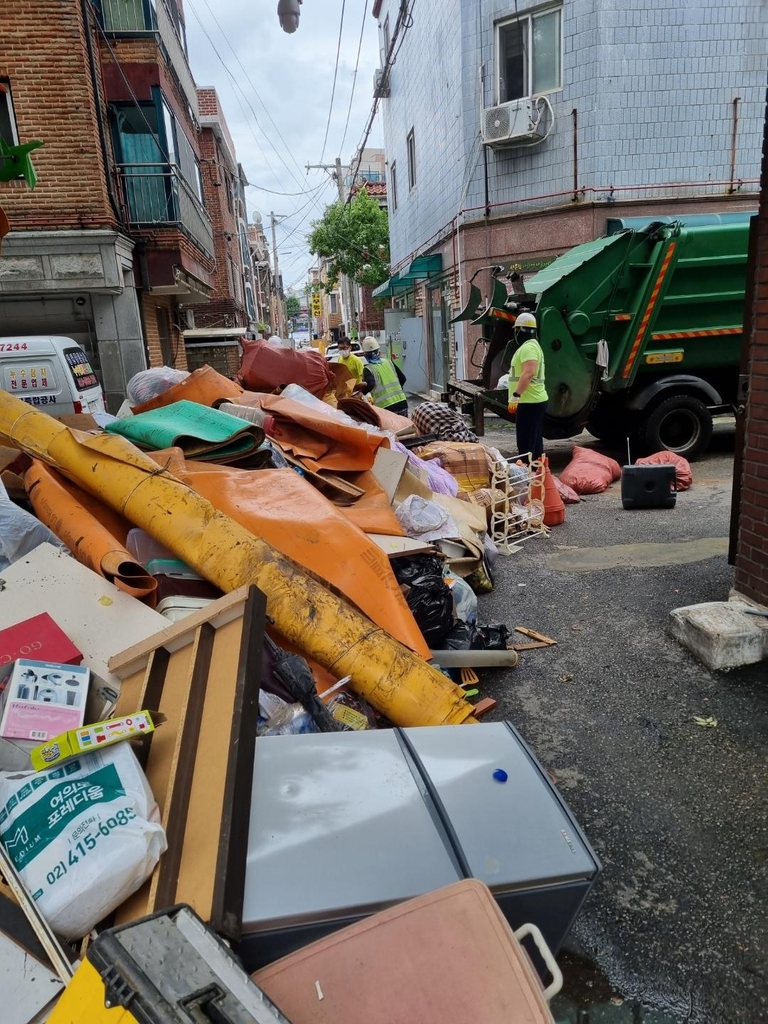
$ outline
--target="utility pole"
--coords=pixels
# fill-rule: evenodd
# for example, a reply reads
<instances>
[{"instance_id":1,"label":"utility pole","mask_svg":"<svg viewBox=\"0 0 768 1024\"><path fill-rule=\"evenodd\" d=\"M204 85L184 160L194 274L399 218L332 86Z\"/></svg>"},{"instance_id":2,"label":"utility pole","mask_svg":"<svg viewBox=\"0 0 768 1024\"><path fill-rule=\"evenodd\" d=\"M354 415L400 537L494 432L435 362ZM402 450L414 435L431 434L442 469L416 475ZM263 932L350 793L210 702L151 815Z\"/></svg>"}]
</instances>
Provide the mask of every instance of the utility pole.
<instances>
[{"instance_id":1,"label":"utility pole","mask_svg":"<svg viewBox=\"0 0 768 1024\"><path fill-rule=\"evenodd\" d=\"M354 300L354 282L345 275L341 275L341 281L345 304L348 314L347 334L350 335L356 313L356 304ZM335 176L338 192L339 203L343 206L346 199L342 170L341 158L337 157L333 165L324 164L314 165L306 165L307 172L311 169L320 169L330 173Z\"/></svg>"},{"instance_id":2,"label":"utility pole","mask_svg":"<svg viewBox=\"0 0 768 1024\"><path fill-rule=\"evenodd\" d=\"M277 333L280 338L284 337L283 331L285 326L283 314L283 308L280 293L279 265L277 244L276 239L276 225L282 218L270 211L270 219L273 251L273 272L276 303Z\"/></svg>"}]
</instances>

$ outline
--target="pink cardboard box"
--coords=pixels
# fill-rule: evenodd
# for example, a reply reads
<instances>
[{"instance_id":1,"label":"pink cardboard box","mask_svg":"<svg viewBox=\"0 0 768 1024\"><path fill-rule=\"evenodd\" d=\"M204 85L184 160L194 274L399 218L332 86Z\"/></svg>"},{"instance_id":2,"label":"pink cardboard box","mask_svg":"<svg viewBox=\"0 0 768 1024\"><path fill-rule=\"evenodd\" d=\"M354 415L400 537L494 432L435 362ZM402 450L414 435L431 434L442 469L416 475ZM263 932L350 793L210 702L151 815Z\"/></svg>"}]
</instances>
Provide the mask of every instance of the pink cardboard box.
<instances>
[{"instance_id":1,"label":"pink cardboard box","mask_svg":"<svg viewBox=\"0 0 768 1024\"><path fill-rule=\"evenodd\" d=\"M80 728L83 724L90 674L87 667L19 659L14 664L0 700L0 736L11 739L45 741L63 732Z\"/></svg>"},{"instance_id":2,"label":"pink cardboard box","mask_svg":"<svg viewBox=\"0 0 768 1024\"><path fill-rule=\"evenodd\" d=\"M0 667L6 666L20 658L32 658L47 662L71 665L80 665L83 659L82 654L48 613L42 613L0 630Z\"/></svg>"}]
</instances>

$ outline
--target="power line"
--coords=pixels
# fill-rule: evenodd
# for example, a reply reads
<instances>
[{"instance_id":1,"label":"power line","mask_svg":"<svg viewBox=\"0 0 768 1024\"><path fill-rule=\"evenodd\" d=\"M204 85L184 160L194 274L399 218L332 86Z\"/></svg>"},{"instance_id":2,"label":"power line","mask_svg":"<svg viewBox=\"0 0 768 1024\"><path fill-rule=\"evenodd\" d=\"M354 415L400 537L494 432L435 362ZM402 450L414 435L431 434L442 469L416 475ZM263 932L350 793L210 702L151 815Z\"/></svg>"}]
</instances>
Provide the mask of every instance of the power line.
<instances>
[{"instance_id":1,"label":"power line","mask_svg":"<svg viewBox=\"0 0 768 1024\"><path fill-rule=\"evenodd\" d=\"M340 56L346 0L342 0L341 12L336 57L334 71L331 97L323 145L320 157L318 163L322 163L325 152L329 131L333 108L337 78Z\"/></svg>"},{"instance_id":2,"label":"power line","mask_svg":"<svg viewBox=\"0 0 768 1024\"><path fill-rule=\"evenodd\" d=\"M277 135L300 173L301 169L293 154L292 150L281 133L279 127L272 116L270 111L260 95L247 70L242 63L237 52L226 34L207 0L202 0L211 15L215 23L233 54L248 83L251 87L256 97L262 106Z\"/></svg>"},{"instance_id":3,"label":"power line","mask_svg":"<svg viewBox=\"0 0 768 1024\"><path fill-rule=\"evenodd\" d=\"M412 14L415 0L407 0L401 0L399 11L382 72L382 81L386 82L388 73L394 64L399 52L399 46L396 50L399 35L402 29L404 38L404 33L412 24ZM354 182L361 164L363 151L367 142L377 113L381 95L381 91L375 97L362 139L357 151L351 177ZM349 204L352 192L345 202Z\"/></svg>"},{"instance_id":4,"label":"power line","mask_svg":"<svg viewBox=\"0 0 768 1024\"><path fill-rule=\"evenodd\" d=\"M350 98L345 126L342 141L339 148L339 154L342 156L349 125L355 90L364 33L368 8L368 0L365 0L365 4L364 8L359 40Z\"/></svg>"},{"instance_id":5,"label":"power line","mask_svg":"<svg viewBox=\"0 0 768 1024\"><path fill-rule=\"evenodd\" d=\"M201 29L225 71L236 86L241 92L260 130L269 143L276 155L295 182L301 188L302 182L295 174L276 147L269 134L265 132L254 109L252 104L244 91L228 67L201 19L191 0L187 0L187 5L191 10Z\"/></svg>"}]
</instances>

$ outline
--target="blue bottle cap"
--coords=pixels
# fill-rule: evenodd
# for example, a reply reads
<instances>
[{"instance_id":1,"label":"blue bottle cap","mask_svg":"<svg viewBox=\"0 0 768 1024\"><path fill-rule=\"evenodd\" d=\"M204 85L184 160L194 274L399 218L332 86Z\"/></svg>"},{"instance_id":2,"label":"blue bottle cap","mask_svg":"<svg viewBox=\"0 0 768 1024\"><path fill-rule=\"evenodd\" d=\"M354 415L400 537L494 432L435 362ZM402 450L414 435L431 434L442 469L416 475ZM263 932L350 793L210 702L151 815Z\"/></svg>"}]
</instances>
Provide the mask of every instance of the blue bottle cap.
<instances>
[{"instance_id":1,"label":"blue bottle cap","mask_svg":"<svg viewBox=\"0 0 768 1024\"><path fill-rule=\"evenodd\" d=\"M494 780L500 783L505 783L508 779L508 775L506 771L502 769L498 768L493 771L493 776Z\"/></svg>"}]
</instances>

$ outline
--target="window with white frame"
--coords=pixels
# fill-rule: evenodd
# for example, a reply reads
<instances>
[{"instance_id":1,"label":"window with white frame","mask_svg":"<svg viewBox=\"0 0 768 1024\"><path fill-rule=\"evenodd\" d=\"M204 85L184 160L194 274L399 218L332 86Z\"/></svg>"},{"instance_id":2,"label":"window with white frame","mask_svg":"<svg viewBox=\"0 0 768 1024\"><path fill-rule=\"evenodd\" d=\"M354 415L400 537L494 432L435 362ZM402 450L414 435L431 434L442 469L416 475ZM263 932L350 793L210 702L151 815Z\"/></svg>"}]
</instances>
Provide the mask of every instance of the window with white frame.
<instances>
[{"instance_id":1,"label":"window with white frame","mask_svg":"<svg viewBox=\"0 0 768 1024\"><path fill-rule=\"evenodd\" d=\"M556 7L497 23L496 30L497 103L503 103L555 91L562 87L562 44L561 39L562 7Z\"/></svg>"},{"instance_id":2,"label":"window with white frame","mask_svg":"<svg viewBox=\"0 0 768 1024\"><path fill-rule=\"evenodd\" d=\"M396 162L393 161L390 168L391 192L391 199L393 211L397 210L398 203L397 188L397 183Z\"/></svg>"},{"instance_id":3,"label":"window with white frame","mask_svg":"<svg viewBox=\"0 0 768 1024\"><path fill-rule=\"evenodd\" d=\"M10 89L10 83L9 79L0 78L0 123L0 138L10 146L18 145L19 142L16 123Z\"/></svg>"},{"instance_id":4,"label":"window with white frame","mask_svg":"<svg viewBox=\"0 0 768 1024\"><path fill-rule=\"evenodd\" d=\"M414 128L408 134L406 142L407 146L408 180L409 190L413 189L416 183L416 162L415 139Z\"/></svg>"}]
</instances>

